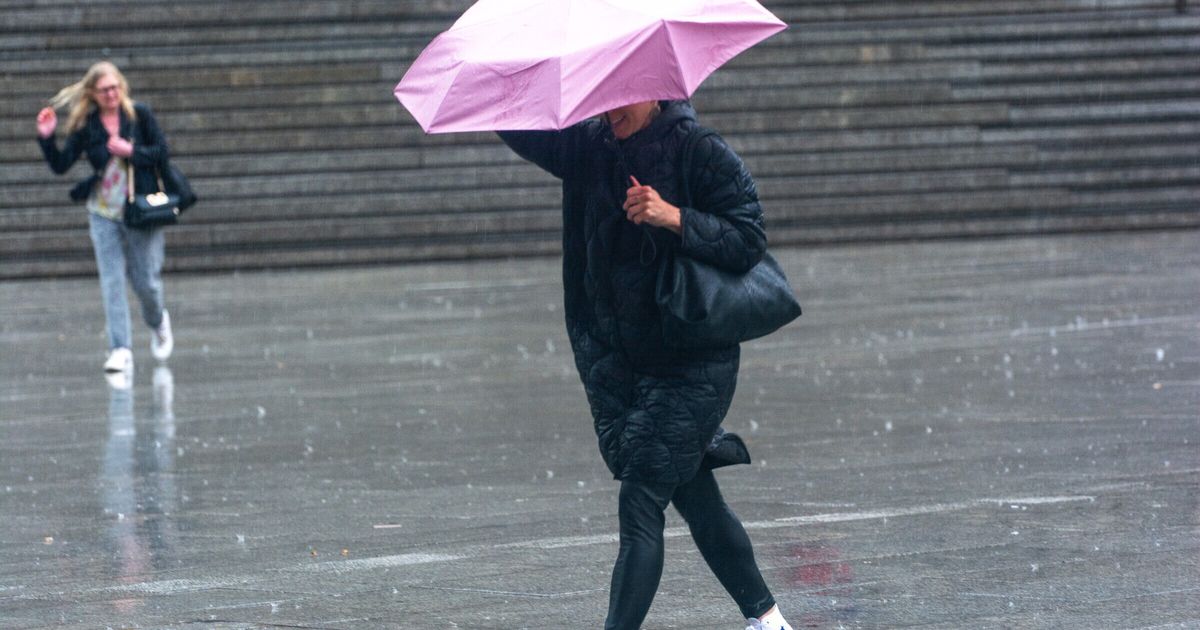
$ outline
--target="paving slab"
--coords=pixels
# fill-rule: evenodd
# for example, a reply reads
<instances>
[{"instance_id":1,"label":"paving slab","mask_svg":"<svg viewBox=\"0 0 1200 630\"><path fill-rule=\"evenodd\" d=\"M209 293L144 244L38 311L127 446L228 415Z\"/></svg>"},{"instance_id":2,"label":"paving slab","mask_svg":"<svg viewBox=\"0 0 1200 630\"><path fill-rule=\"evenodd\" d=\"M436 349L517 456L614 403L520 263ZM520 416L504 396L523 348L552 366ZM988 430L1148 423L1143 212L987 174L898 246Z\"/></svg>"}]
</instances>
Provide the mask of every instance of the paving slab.
<instances>
[{"instance_id":1,"label":"paving slab","mask_svg":"<svg viewBox=\"0 0 1200 630\"><path fill-rule=\"evenodd\" d=\"M105 329L94 278L0 282L0 628L600 628L616 541L616 485L601 462L563 328L557 258L166 277L167 296L178 338L174 357L155 366L144 327L137 328L136 369L128 390L101 375ZM745 522L766 578L796 628L1200 628L1200 231L1174 231L794 248L775 252L800 292L806 315L782 331L744 346L739 392L724 426L745 437L755 462L718 472L726 497ZM745 627L672 511L668 522L666 571L645 628L731 629Z\"/></svg>"}]
</instances>

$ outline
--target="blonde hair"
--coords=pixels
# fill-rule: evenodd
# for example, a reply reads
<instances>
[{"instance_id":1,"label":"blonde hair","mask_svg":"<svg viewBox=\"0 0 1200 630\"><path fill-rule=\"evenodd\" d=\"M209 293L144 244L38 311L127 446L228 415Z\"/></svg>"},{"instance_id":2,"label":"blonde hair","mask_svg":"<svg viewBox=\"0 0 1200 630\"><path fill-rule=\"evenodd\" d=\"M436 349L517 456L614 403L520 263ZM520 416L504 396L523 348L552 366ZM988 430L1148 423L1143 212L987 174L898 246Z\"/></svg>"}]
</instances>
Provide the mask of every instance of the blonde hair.
<instances>
[{"instance_id":1,"label":"blonde hair","mask_svg":"<svg viewBox=\"0 0 1200 630\"><path fill-rule=\"evenodd\" d=\"M69 112L66 125L67 133L71 133L83 127L87 118L97 105L94 99L96 85L103 76L111 76L117 80L120 96L120 106L130 120L136 120L136 115L132 100L129 96L128 81L112 62L102 61L92 65L81 80L63 88L50 100L50 106L56 109L66 108Z\"/></svg>"}]
</instances>

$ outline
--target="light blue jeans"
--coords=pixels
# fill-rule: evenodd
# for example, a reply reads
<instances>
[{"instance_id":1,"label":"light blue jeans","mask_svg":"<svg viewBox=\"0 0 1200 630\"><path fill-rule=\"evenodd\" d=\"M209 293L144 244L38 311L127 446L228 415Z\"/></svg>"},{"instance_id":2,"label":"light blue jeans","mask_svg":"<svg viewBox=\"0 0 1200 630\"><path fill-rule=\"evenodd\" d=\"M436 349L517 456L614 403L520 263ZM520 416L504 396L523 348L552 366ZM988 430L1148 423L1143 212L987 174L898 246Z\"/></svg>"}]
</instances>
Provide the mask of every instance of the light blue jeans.
<instances>
[{"instance_id":1,"label":"light blue jeans","mask_svg":"<svg viewBox=\"0 0 1200 630\"><path fill-rule=\"evenodd\" d=\"M147 230L128 229L123 223L89 213L89 225L99 276L102 296L105 312L110 350L120 347L132 348L131 322L126 291L126 277L141 302L143 320L154 330L161 324L163 309L163 290L161 271L164 258L164 236L162 228Z\"/></svg>"}]
</instances>

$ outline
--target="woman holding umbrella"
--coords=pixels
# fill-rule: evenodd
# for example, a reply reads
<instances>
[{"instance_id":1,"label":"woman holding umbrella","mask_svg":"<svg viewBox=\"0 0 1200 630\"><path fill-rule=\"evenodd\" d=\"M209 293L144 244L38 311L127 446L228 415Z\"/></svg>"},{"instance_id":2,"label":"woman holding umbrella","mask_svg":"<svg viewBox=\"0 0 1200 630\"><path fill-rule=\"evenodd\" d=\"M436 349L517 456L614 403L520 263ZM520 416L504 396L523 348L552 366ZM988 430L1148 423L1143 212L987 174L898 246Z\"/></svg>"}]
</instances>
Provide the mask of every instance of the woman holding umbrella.
<instances>
[{"instance_id":1,"label":"woman holding umbrella","mask_svg":"<svg viewBox=\"0 0 1200 630\"><path fill-rule=\"evenodd\" d=\"M704 559L747 618L750 630L789 629L758 569L747 533L721 496L712 468L750 460L739 439L719 429L734 394L740 348L678 349L665 342L655 299L656 273L662 257L679 253L734 272L746 272L762 258L767 243L755 184L740 158L715 134L703 133L688 101L648 101L622 107L559 131L504 131L499 135L513 150L563 181L563 270L567 331L590 405L603 459L621 485L619 496L620 545L612 579L606 629L639 629L657 589L663 567L665 508L672 503L685 520Z\"/></svg>"},{"instance_id":2,"label":"woman holding umbrella","mask_svg":"<svg viewBox=\"0 0 1200 630\"><path fill-rule=\"evenodd\" d=\"M57 174L64 174L80 156L86 156L93 172L70 191L73 200L86 203L92 243L97 264L108 331L109 353L103 369L109 373L131 372L133 364L130 317L125 285L127 275L141 303L142 318L152 330L151 345L152 355L161 362L170 356L174 344L169 316L163 304L161 273L164 256L163 228L135 229L126 227L122 221L129 185L142 192L157 190L155 169L165 164L167 157L167 142L148 106L130 100L127 80L113 63L101 61L92 65L81 80L62 89L37 116L38 141L48 165ZM58 121L55 108L67 108L67 137L61 150L54 139ZM132 164L134 181L128 181L126 161Z\"/></svg>"}]
</instances>

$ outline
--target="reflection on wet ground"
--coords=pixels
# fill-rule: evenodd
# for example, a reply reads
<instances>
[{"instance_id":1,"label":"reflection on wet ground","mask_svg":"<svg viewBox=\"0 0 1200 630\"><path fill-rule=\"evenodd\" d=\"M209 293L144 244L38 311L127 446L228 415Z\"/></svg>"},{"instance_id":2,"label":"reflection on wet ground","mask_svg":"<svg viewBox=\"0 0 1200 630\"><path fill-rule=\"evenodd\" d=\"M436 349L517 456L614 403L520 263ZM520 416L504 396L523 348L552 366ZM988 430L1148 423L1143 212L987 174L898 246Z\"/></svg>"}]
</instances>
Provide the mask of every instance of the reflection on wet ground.
<instances>
[{"instance_id":1,"label":"reflection on wet ground","mask_svg":"<svg viewBox=\"0 0 1200 630\"><path fill-rule=\"evenodd\" d=\"M600 461L562 327L557 260L522 261L169 278L167 290L179 343L168 367L153 364L144 338L129 382L101 376L103 325L94 279L0 284L0 628L188 627L495 628L598 627L603 617L615 540L615 487ZM780 250L778 256L800 290L806 315L784 331L746 346L737 397L725 427L744 436L756 462L719 472L725 496L747 525L768 582L796 627L1080 628L1200 625L1200 505L1200 236L1181 232ZM742 628L736 609L703 565L679 517L670 515L666 573L646 628Z\"/></svg>"},{"instance_id":2,"label":"reflection on wet ground","mask_svg":"<svg viewBox=\"0 0 1200 630\"><path fill-rule=\"evenodd\" d=\"M102 466L97 477L103 513L109 523L105 551L112 560L111 572L118 584L138 584L155 572L172 568L172 551L177 545L174 514L178 507L178 494L175 487L174 460L175 420L173 410L173 376L169 366L161 365L154 368L152 381L153 409L151 417L140 428L135 419L131 374L126 372L106 373L105 378L109 386L108 423ZM143 600L136 597L125 597L112 600L113 611L120 617L138 614Z\"/></svg>"}]
</instances>

